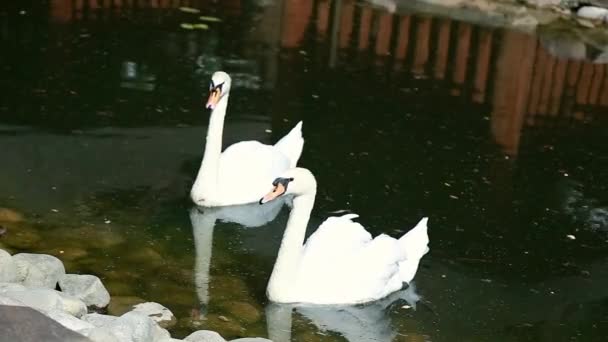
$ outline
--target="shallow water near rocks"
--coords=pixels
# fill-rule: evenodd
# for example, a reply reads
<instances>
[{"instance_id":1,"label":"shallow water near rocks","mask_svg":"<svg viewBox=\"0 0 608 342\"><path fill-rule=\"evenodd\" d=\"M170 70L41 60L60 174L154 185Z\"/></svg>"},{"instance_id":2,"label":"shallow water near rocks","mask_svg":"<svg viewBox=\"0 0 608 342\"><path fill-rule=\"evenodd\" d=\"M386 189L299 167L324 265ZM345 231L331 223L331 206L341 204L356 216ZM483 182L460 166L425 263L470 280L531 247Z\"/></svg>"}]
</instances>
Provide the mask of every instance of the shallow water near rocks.
<instances>
[{"instance_id":1,"label":"shallow water near rocks","mask_svg":"<svg viewBox=\"0 0 608 342\"><path fill-rule=\"evenodd\" d=\"M365 3L343 1L209 2L50 1L45 5L0 5L1 86L4 97L0 103L0 208L0 224L5 230L0 247L11 252L49 253L61 258L69 272L99 275L113 297L110 311L117 314L140 301L155 301L168 307L178 317L172 335L180 338L197 329L215 329L226 338L261 336L283 341L601 341L608 332L608 172L608 74L599 42L541 32L536 36L417 13L392 13ZM347 209L360 215L359 221L374 234L402 235L423 216L429 216L430 252L423 259L414 284L422 300L413 308L405 291L378 303L352 307L293 307L268 304L264 291L288 216L287 208L279 209L275 219L256 228L214 219L215 211L193 211L188 194L202 157L209 112L203 109L210 73L221 68L234 77L224 137L225 145L249 138L273 144L302 119L306 142L300 164L314 171L320 186L308 233L332 212ZM217 17L206 30L180 24L199 24L201 16ZM200 13L183 12L178 6L198 8Z\"/></svg>"}]
</instances>

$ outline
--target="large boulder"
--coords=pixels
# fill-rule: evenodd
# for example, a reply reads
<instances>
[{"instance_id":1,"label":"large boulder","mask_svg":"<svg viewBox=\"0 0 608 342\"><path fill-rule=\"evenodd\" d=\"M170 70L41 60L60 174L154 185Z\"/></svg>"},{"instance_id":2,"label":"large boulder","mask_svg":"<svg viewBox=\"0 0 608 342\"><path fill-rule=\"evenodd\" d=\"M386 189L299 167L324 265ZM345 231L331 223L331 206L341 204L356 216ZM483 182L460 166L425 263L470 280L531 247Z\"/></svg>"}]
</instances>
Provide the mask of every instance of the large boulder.
<instances>
[{"instance_id":1,"label":"large boulder","mask_svg":"<svg viewBox=\"0 0 608 342\"><path fill-rule=\"evenodd\" d=\"M216 332L208 330L200 330L188 335L185 339L184 337L184 341L195 342L226 342L226 341L221 335Z\"/></svg>"},{"instance_id":2,"label":"large boulder","mask_svg":"<svg viewBox=\"0 0 608 342\"><path fill-rule=\"evenodd\" d=\"M265 338L256 337L252 338L251 337L247 337L245 338L240 338L229 341L232 342L274 342L270 340Z\"/></svg>"},{"instance_id":3,"label":"large boulder","mask_svg":"<svg viewBox=\"0 0 608 342\"><path fill-rule=\"evenodd\" d=\"M25 286L19 284L13 283L0 283L0 294L1 294L8 291L23 291L27 289Z\"/></svg>"},{"instance_id":4,"label":"large boulder","mask_svg":"<svg viewBox=\"0 0 608 342\"><path fill-rule=\"evenodd\" d=\"M82 333L94 342L120 342L118 338L109 328L101 327L97 327Z\"/></svg>"},{"instance_id":5,"label":"large boulder","mask_svg":"<svg viewBox=\"0 0 608 342\"><path fill-rule=\"evenodd\" d=\"M84 336L67 328L32 308L0 305L0 341L36 342L40 341L49 342L91 342Z\"/></svg>"},{"instance_id":6,"label":"large boulder","mask_svg":"<svg viewBox=\"0 0 608 342\"><path fill-rule=\"evenodd\" d=\"M12 257L9 253L1 249L0 250L0 282L9 282L9 283L18 281L18 275L17 266Z\"/></svg>"},{"instance_id":7,"label":"large boulder","mask_svg":"<svg viewBox=\"0 0 608 342\"><path fill-rule=\"evenodd\" d=\"M2 296L15 300L35 309L45 312L47 311L58 310L66 312L76 317L80 317L88 312L86 306L83 301L55 290L40 288L35 289L31 289L8 291L2 293Z\"/></svg>"},{"instance_id":8,"label":"large boulder","mask_svg":"<svg viewBox=\"0 0 608 342\"><path fill-rule=\"evenodd\" d=\"M165 340L170 339L170 335L166 330L161 328L146 315L140 312L129 312L119 317L97 314L88 314L83 317L83 320L92 324L96 327L108 329L116 338L118 342L159 342Z\"/></svg>"},{"instance_id":9,"label":"large boulder","mask_svg":"<svg viewBox=\"0 0 608 342\"><path fill-rule=\"evenodd\" d=\"M59 278L65 274L65 268L62 262L57 258L51 255L41 254L19 253L12 257L17 266L19 281L24 285L30 287L41 287L53 289L55 288Z\"/></svg>"},{"instance_id":10,"label":"large boulder","mask_svg":"<svg viewBox=\"0 0 608 342\"><path fill-rule=\"evenodd\" d=\"M135 305L132 311L135 312L140 312L146 315L151 319L157 323L160 327L165 328L169 328L175 325L177 321L175 317L171 311L167 308L158 303L152 302L147 302Z\"/></svg>"},{"instance_id":11,"label":"large boulder","mask_svg":"<svg viewBox=\"0 0 608 342\"><path fill-rule=\"evenodd\" d=\"M96 328L90 323L86 322L71 315L63 311L58 310L54 309L49 311L44 312L45 315L69 329L78 332L83 333L94 328Z\"/></svg>"},{"instance_id":12,"label":"large boulder","mask_svg":"<svg viewBox=\"0 0 608 342\"><path fill-rule=\"evenodd\" d=\"M91 275L63 274L59 279L59 286L63 292L82 300L88 307L104 308L110 303L110 295L98 277Z\"/></svg>"}]
</instances>

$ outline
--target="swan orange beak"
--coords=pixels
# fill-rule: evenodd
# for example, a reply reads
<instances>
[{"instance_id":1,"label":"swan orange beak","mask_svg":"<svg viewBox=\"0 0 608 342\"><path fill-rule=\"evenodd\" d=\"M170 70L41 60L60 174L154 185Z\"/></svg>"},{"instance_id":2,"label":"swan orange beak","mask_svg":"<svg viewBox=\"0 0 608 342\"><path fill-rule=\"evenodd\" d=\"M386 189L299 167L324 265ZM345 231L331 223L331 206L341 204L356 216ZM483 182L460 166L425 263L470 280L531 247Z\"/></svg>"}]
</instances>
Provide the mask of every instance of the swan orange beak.
<instances>
[{"instance_id":1,"label":"swan orange beak","mask_svg":"<svg viewBox=\"0 0 608 342\"><path fill-rule=\"evenodd\" d=\"M273 190L260 199L259 204L263 204L271 201L284 194L286 190L285 186L279 183L273 188Z\"/></svg>"},{"instance_id":2,"label":"swan orange beak","mask_svg":"<svg viewBox=\"0 0 608 342\"><path fill-rule=\"evenodd\" d=\"M219 101L221 93L221 90L215 88L211 90L211 91L206 104L206 108L209 109L213 110L216 106Z\"/></svg>"}]
</instances>

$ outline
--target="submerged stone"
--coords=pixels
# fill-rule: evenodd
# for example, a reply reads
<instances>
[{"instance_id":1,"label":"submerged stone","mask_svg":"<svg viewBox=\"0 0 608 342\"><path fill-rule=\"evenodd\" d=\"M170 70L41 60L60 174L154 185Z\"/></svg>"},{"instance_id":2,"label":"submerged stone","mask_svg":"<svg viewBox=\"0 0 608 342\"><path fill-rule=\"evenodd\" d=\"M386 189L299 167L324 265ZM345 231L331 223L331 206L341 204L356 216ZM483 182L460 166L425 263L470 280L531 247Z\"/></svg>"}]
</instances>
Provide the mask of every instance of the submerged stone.
<instances>
[{"instance_id":1,"label":"submerged stone","mask_svg":"<svg viewBox=\"0 0 608 342\"><path fill-rule=\"evenodd\" d=\"M22 214L12 209L1 207L0 208L0 222L22 222L24 219Z\"/></svg>"},{"instance_id":2,"label":"submerged stone","mask_svg":"<svg viewBox=\"0 0 608 342\"><path fill-rule=\"evenodd\" d=\"M108 306L108 313L112 315L121 315L132 310L136 304L145 303L146 301L140 297L134 296L115 296L112 297Z\"/></svg>"},{"instance_id":3,"label":"submerged stone","mask_svg":"<svg viewBox=\"0 0 608 342\"><path fill-rule=\"evenodd\" d=\"M219 304L219 307L231 314L232 316L237 317L238 320L249 324L254 323L260 320L261 316L260 310L253 305L247 302L237 301L226 301Z\"/></svg>"}]
</instances>

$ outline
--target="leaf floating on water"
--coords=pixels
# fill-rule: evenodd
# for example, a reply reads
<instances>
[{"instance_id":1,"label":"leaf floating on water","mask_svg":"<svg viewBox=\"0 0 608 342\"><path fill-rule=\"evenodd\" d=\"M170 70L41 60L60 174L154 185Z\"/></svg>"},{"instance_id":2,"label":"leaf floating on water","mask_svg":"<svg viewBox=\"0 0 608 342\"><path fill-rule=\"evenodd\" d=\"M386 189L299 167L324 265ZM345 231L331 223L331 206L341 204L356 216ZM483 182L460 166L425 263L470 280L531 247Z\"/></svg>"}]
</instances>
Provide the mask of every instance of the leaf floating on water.
<instances>
[{"instance_id":1,"label":"leaf floating on water","mask_svg":"<svg viewBox=\"0 0 608 342\"><path fill-rule=\"evenodd\" d=\"M212 22L221 22L223 21L219 18L210 16L200 16L199 19L203 21Z\"/></svg>"},{"instance_id":2,"label":"leaf floating on water","mask_svg":"<svg viewBox=\"0 0 608 342\"><path fill-rule=\"evenodd\" d=\"M202 30L206 30L210 27L206 24L201 23L193 24L187 23L184 23L180 24L181 28L189 30L199 29Z\"/></svg>"},{"instance_id":3,"label":"leaf floating on water","mask_svg":"<svg viewBox=\"0 0 608 342\"><path fill-rule=\"evenodd\" d=\"M179 7L179 10L183 12L190 13L200 13L200 10L195 8L187 7Z\"/></svg>"}]
</instances>

